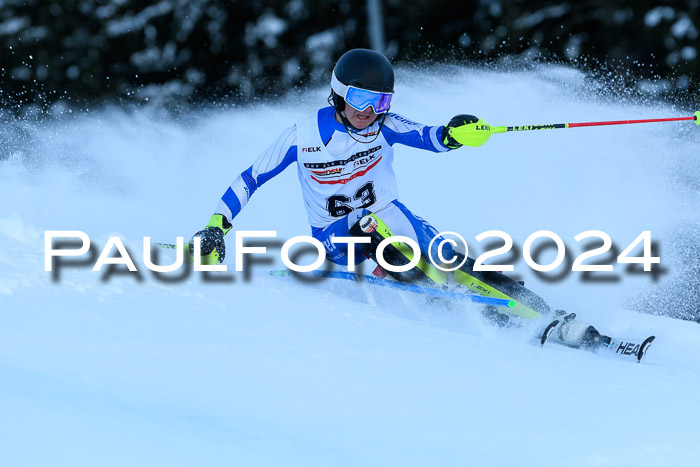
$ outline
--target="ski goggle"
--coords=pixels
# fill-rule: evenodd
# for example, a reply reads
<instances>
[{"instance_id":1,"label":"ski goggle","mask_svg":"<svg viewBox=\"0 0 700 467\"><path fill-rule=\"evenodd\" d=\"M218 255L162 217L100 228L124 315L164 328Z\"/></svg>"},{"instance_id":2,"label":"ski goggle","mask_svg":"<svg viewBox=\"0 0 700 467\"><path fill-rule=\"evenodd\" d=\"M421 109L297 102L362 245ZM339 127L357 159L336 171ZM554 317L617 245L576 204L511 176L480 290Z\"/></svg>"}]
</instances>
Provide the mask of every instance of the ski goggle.
<instances>
[{"instance_id":1,"label":"ski goggle","mask_svg":"<svg viewBox=\"0 0 700 467\"><path fill-rule=\"evenodd\" d=\"M381 114L386 112L390 109L390 105L393 93L386 93L367 90L351 86L345 85L338 80L333 73L331 83L334 91L343 98L348 105L361 112L371 106L376 114Z\"/></svg>"}]
</instances>

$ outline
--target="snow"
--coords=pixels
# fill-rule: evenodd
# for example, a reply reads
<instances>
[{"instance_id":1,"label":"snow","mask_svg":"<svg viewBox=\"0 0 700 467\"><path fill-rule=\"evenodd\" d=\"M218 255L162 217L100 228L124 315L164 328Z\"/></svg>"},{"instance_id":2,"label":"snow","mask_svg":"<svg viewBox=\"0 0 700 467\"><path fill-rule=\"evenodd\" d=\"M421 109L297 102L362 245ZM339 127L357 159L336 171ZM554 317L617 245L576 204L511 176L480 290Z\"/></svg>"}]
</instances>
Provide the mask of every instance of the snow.
<instances>
[{"instance_id":1,"label":"snow","mask_svg":"<svg viewBox=\"0 0 700 467\"><path fill-rule=\"evenodd\" d=\"M156 4L147 7L135 15L130 15L121 19L113 20L108 23L106 28L108 35L114 37L124 35L130 31L142 29L151 19L170 13L173 9L173 5L166 1L161 1ZM111 16L112 12L106 7L102 7L97 10L98 17L107 18Z\"/></svg>"},{"instance_id":2,"label":"snow","mask_svg":"<svg viewBox=\"0 0 700 467\"><path fill-rule=\"evenodd\" d=\"M278 37L286 31L287 27L287 23L282 19L277 17L271 12L265 12L258 20L254 26L247 25L244 41L249 46L254 46L258 41L262 41L267 48L276 48L278 41Z\"/></svg>"},{"instance_id":3,"label":"snow","mask_svg":"<svg viewBox=\"0 0 700 467\"><path fill-rule=\"evenodd\" d=\"M30 24L30 19L27 17L22 17L18 18L11 18L4 21L0 23L0 36L12 35L17 33Z\"/></svg>"},{"instance_id":4,"label":"snow","mask_svg":"<svg viewBox=\"0 0 700 467\"><path fill-rule=\"evenodd\" d=\"M17 157L0 160L0 415L0 464L5 465L485 465L697 465L700 460L699 387L700 328L697 323L634 312L633 299L662 291L696 261L677 241L680 228L698 228L697 191L698 164L691 164L700 136L691 122L495 134L484 146L436 155L398 146L395 165L403 202L442 230L455 230L469 240L473 256L484 250L473 238L484 230L501 229L521 247L530 233L547 228L561 236L574 258L582 251L572 237L587 229L607 231L621 251L644 229L661 245L662 264L670 271L658 282L615 266L616 282L584 282L573 272L554 282L539 278L519 259L515 272L556 307L568 309L609 334L622 337L658 336L641 365L549 344L544 350L531 343L541 323L502 331L483 321L472 304L444 308L413 297L346 284L307 285L268 276L268 270L279 266L279 246L269 246L268 261L250 264L251 275L233 272L233 246L230 242L227 281L215 281L194 273L169 283L142 268L141 243L144 236L169 243L204 226L225 188L280 131L325 103L326 88L293 95L283 101L219 111L191 112L175 120L151 108L128 112L110 109L2 128L3 132L22 130L22 136L2 134ZM658 105L625 104L596 97L597 84L564 67L541 67L525 73L478 69L399 70L394 111L416 120L438 125L458 113L474 113L495 126L682 116L689 113ZM290 169L260 189L233 224L237 230L276 230L279 241L309 232L295 171ZM89 234L95 250L92 260L64 267L57 274L44 271L44 231L81 230ZM91 272L100 249L116 234L123 239L141 272Z\"/></svg>"},{"instance_id":5,"label":"snow","mask_svg":"<svg viewBox=\"0 0 700 467\"><path fill-rule=\"evenodd\" d=\"M695 47L690 46L686 46L681 49L680 54L683 60L689 61L694 60L697 56L697 51Z\"/></svg>"},{"instance_id":6,"label":"snow","mask_svg":"<svg viewBox=\"0 0 700 467\"><path fill-rule=\"evenodd\" d=\"M683 15L671 26L671 31L674 36L679 39L685 38L692 39L696 39L698 34L696 29L691 19L687 16Z\"/></svg>"},{"instance_id":7,"label":"snow","mask_svg":"<svg viewBox=\"0 0 700 467\"><path fill-rule=\"evenodd\" d=\"M658 6L660 7L655 7L648 11L645 16L645 25L650 28L656 27L660 22L665 20L668 21L673 20L676 14L674 9L670 7L666 6Z\"/></svg>"},{"instance_id":8,"label":"snow","mask_svg":"<svg viewBox=\"0 0 700 467\"><path fill-rule=\"evenodd\" d=\"M527 14L515 19L513 26L518 29L527 29L536 26L547 19L558 18L563 16L571 10L570 5L564 4L559 4L546 7Z\"/></svg>"}]
</instances>

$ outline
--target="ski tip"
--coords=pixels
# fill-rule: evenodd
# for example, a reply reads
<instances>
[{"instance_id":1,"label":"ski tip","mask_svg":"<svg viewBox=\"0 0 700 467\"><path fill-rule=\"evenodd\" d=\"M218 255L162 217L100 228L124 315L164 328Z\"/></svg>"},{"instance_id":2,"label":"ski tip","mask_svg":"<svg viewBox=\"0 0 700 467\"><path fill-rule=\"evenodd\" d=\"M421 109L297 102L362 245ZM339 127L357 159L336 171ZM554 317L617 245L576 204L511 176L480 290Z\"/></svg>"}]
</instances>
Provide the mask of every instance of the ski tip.
<instances>
[{"instance_id":1,"label":"ski tip","mask_svg":"<svg viewBox=\"0 0 700 467\"><path fill-rule=\"evenodd\" d=\"M649 337L643 341L637 354L637 362L639 363L644 355L645 355L648 349L651 344L655 339L655 336L651 336Z\"/></svg>"},{"instance_id":2,"label":"ski tip","mask_svg":"<svg viewBox=\"0 0 700 467\"><path fill-rule=\"evenodd\" d=\"M540 340L541 346L542 348L553 330L559 322L559 320L554 320L547 326L543 332Z\"/></svg>"}]
</instances>

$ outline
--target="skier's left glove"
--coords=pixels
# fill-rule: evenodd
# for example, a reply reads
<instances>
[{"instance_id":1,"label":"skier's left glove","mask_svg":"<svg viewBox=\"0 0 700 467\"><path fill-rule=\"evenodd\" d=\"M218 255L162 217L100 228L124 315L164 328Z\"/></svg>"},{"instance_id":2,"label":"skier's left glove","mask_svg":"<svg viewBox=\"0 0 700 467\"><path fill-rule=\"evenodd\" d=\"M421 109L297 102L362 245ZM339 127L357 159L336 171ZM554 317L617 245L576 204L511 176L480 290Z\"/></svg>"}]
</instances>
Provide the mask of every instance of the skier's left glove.
<instances>
[{"instance_id":1,"label":"skier's left glove","mask_svg":"<svg viewBox=\"0 0 700 467\"><path fill-rule=\"evenodd\" d=\"M451 149L456 149L462 146L462 144L458 142L448 133L451 128L457 128L461 126L478 122L478 118L472 115L461 114L453 117L448 124L444 126L442 132L441 137L443 144L447 147Z\"/></svg>"},{"instance_id":2,"label":"skier's left glove","mask_svg":"<svg viewBox=\"0 0 700 467\"><path fill-rule=\"evenodd\" d=\"M223 214L214 214L204 229L199 231L193 235L193 238L186 247L186 251L189 251L190 260L194 261L194 237L201 237L201 264L211 265L223 262L225 257L225 247L224 236L232 227L232 225Z\"/></svg>"}]
</instances>

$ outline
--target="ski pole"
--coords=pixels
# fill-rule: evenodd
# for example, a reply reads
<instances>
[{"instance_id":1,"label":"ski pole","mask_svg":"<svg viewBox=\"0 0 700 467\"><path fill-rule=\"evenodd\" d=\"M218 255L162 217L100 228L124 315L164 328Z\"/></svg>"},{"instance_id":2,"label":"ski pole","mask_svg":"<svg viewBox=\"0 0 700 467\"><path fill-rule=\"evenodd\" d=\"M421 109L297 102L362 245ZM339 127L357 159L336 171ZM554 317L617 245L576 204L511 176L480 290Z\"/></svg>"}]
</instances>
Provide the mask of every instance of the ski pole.
<instances>
[{"instance_id":1,"label":"ski pole","mask_svg":"<svg viewBox=\"0 0 700 467\"><path fill-rule=\"evenodd\" d=\"M481 146L489 139L492 134L516 131L555 129L596 126L615 125L629 124L694 120L696 125L700 125L700 111L696 111L693 116L689 117L631 120L610 121L596 122L570 123L565 123L538 125L510 126L492 126L480 119L475 123L469 124L454 128L450 128L449 133L456 141L464 145L475 147Z\"/></svg>"}]
</instances>

